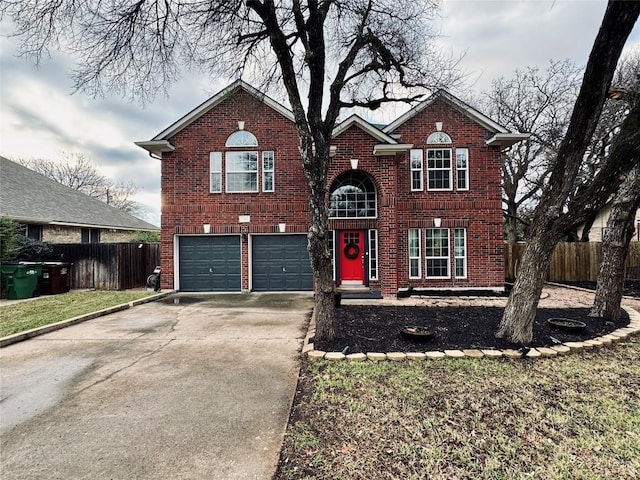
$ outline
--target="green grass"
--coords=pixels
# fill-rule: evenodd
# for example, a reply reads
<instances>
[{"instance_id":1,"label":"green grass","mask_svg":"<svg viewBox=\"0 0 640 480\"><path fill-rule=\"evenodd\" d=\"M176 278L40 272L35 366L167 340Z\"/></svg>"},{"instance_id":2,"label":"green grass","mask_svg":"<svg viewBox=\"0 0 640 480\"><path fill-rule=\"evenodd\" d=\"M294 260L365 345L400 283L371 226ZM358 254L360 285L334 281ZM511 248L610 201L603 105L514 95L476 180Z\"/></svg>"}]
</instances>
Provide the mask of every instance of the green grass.
<instances>
[{"instance_id":1,"label":"green grass","mask_svg":"<svg viewBox=\"0 0 640 480\"><path fill-rule=\"evenodd\" d=\"M516 361L502 360L449 360L417 362L311 363L303 365L299 390L286 436L276 479L543 479L547 480L570 479L640 479L640 337L614 346L550 359Z\"/></svg>"},{"instance_id":2,"label":"green grass","mask_svg":"<svg viewBox=\"0 0 640 480\"><path fill-rule=\"evenodd\" d=\"M28 301L0 306L0 337L6 336L71 318L142 298L151 294L143 291L85 291L83 292L72 292L59 295L42 297Z\"/></svg>"}]
</instances>

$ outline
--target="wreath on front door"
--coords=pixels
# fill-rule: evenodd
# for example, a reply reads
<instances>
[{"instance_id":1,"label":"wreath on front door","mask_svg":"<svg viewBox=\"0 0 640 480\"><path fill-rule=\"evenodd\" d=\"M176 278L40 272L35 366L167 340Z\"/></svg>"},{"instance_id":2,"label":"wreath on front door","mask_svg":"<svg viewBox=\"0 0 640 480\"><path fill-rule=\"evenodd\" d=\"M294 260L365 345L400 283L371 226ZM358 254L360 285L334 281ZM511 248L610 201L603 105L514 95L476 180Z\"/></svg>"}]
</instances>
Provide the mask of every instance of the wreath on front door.
<instances>
[{"instance_id":1,"label":"wreath on front door","mask_svg":"<svg viewBox=\"0 0 640 480\"><path fill-rule=\"evenodd\" d=\"M346 258L350 259L354 259L358 257L360 252L359 246L354 243L350 243L345 246L344 250L344 254Z\"/></svg>"}]
</instances>

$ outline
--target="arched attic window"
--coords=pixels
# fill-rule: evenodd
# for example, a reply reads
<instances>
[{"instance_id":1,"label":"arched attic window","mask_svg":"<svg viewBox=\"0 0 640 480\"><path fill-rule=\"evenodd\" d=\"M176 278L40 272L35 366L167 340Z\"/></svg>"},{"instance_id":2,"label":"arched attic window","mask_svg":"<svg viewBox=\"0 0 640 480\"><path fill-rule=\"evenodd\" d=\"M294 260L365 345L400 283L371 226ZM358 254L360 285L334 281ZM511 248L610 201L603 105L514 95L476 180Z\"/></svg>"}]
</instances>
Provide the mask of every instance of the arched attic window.
<instances>
[{"instance_id":1,"label":"arched attic window","mask_svg":"<svg viewBox=\"0 0 640 480\"><path fill-rule=\"evenodd\" d=\"M436 131L429 135L426 142L428 144L451 144L452 142L451 137L447 134L441 131Z\"/></svg>"},{"instance_id":2,"label":"arched attic window","mask_svg":"<svg viewBox=\"0 0 640 480\"><path fill-rule=\"evenodd\" d=\"M227 140L225 146L228 147L257 147L258 143L257 139L253 134L249 132L244 130L240 130L230 135Z\"/></svg>"}]
</instances>

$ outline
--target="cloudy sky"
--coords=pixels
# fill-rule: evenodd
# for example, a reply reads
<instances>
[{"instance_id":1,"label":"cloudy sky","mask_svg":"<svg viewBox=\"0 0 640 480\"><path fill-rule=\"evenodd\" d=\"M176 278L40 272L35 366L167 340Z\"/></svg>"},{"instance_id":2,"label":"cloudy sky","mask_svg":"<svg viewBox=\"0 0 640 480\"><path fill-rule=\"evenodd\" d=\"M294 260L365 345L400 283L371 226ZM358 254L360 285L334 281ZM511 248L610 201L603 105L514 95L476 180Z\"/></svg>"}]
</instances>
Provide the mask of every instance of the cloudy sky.
<instances>
[{"instance_id":1,"label":"cloudy sky","mask_svg":"<svg viewBox=\"0 0 640 480\"><path fill-rule=\"evenodd\" d=\"M63 152L86 154L104 174L117 181L131 181L139 188L136 198L145 208L144 219L158 225L160 220L160 163L134 145L134 141L149 139L222 88L227 82L187 73L179 84L173 86L166 97L162 95L144 107L119 97L91 98L81 93L72 93L72 83L69 77L72 60L55 52L36 68L31 61L17 57L17 41L3 36L0 40L0 155L11 158L42 158L57 160L63 157ZM442 18L439 24L442 47L455 56L464 54L461 64L475 92L487 89L493 79L511 74L514 69L537 65L543 69L550 59L570 59L580 66L585 64L606 7L605 0L443 0ZM636 26L627 44L628 48L640 45L640 26ZM10 33L10 24L0 24L2 35ZM397 114L401 114L404 107L398 107Z\"/></svg>"}]
</instances>

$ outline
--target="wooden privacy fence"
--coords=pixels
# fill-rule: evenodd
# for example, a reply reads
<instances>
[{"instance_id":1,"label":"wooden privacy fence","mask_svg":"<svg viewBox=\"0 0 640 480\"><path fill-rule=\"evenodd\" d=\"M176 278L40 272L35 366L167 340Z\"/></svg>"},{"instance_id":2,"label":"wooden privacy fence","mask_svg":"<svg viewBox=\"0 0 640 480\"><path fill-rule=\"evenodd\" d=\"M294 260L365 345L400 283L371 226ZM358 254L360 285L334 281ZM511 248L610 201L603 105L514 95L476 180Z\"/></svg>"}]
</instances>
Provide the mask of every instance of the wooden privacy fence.
<instances>
[{"instance_id":1,"label":"wooden privacy fence","mask_svg":"<svg viewBox=\"0 0 640 480\"><path fill-rule=\"evenodd\" d=\"M601 243L595 242L565 242L557 245L554 251L547 277L548 281L557 282L568 281L572 282L583 281L597 281L601 258ZM522 242L514 244L505 244L505 277L507 281L514 281L526 243ZM625 278L640 280L640 242L632 242L625 265Z\"/></svg>"},{"instance_id":2,"label":"wooden privacy fence","mask_svg":"<svg viewBox=\"0 0 640 480\"><path fill-rule=\"evenodd\" d=\"M92 288L103 290L121 290L146 286L146 279L160 263L158 243L105 243L93 244L87 243L85 244L52 244L54 254L60 261L73 263L71 270L71 288L79 289Z\"/></svg>"}]
</instances>

